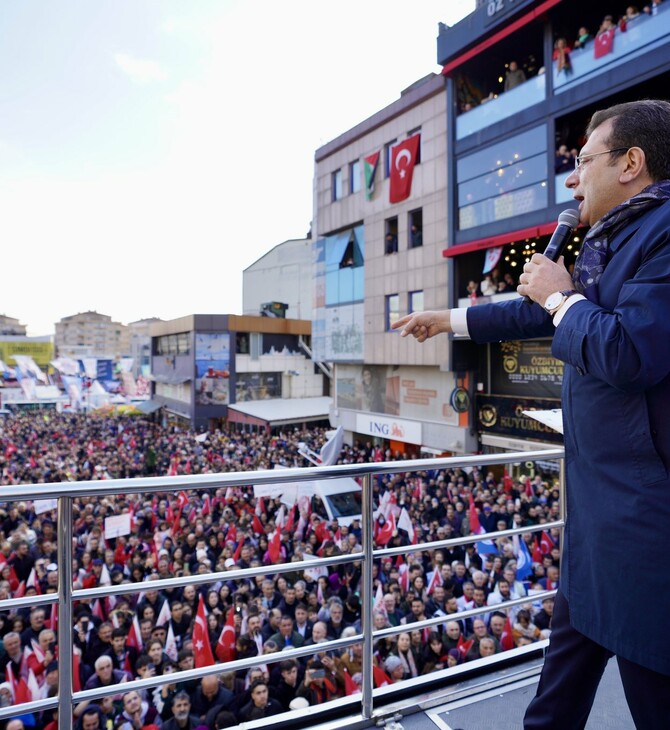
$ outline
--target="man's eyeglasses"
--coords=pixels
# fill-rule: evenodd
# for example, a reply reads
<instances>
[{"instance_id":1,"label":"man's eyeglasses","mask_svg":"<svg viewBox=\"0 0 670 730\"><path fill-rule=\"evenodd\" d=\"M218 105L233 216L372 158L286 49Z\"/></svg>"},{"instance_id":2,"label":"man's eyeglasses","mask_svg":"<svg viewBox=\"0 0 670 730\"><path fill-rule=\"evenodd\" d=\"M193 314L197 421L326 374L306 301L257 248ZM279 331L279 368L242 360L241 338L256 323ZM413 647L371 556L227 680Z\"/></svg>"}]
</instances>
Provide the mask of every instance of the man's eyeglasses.
<instances>
[{"instance_id":1,"label":"man's eyeglasses","mask_svg":"<svg viewBox=\"0 0 670 730\"><path fill-rule=\"evenodd\" d=\"M588 160L594 157L605 154L609 154L617 152L626 151L631 148L622 147L606 150L601 152L582 155L577 156L575 159L575 170L579 170L583 163Z\"/></svg>"}]
</instances>

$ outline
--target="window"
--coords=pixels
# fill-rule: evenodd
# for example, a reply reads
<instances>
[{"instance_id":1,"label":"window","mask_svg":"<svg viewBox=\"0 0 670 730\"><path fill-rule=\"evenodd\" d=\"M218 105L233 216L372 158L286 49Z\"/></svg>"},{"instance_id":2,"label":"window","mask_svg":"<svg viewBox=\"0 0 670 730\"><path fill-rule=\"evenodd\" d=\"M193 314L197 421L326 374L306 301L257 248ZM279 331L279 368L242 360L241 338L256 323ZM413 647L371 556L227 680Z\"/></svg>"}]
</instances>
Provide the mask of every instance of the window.
<instances>
[{"instance_id":1,"label":"window","mask_svg":"<svg viewBox=\"0 0 670 730\"><path fill-rule=\"evenodd\" d=\"M250 335L250 360L259 360L261 354L262 346L262 334L251 332Z\"/></svg>"},{"instance_id":2,"label":"window","mask_svg":"<svg viewBox=\"0 0 670 730\"><path fill-rule=\"evenodd\" d=\"M399 295L397 294L386 295L386 330L390 331L392 324L400 318L399 303Z\"/></svg>"},{"instance_id":3,"label":"window","mask_svg":"<svg viewBox=\"0 0 670 730\"><path fill-rule=\"evenodd\" d=\"M424 293L421 289L417 291L413 291L409 293L409 312L416 312L424 310Z\"/></svg>"},{"instance_id":4,"label":"window","mask_svg":"<svg viewBox=\"0 0 670 730\"><path fill-rule=\"evenodd\" d=\"M419 127L409 131L407 135L408 138L415 136L415 135L419 135L419 143L417 148L417 152L416 156L415 165L419 165L421 162L421 128Z\"/></svg>"},{"instance_id":5,"label":"window","mask_svg":"<svg viewBox=\"0 0 670 730\"><path fill-rule=\"evenodd\" d=\"M391 160L391 153L392 147L396 144L397 140L395 139L390 141L384 145L384 178L390 178Z\"/></svg>"},{"instance_id":6,"label":"window","mask_svg":"<svg viewBox=\"0 0 670 730\"><path fill-rule=\"evenodd\" d=\"M393 217L385 220L385 231L384 252L386 255L398 253L398 217Z\"/></svg>"},{"instance_id":7,"label":"window","mask_svg":"<svg viewBox=\"0 0 670 730\"><path fill-rule=\"evenodd\" d=\"M343 196L342 179L342 170L338 169L332 173L332 178L331 182L332 186L332 201L340 200Z\"/></svg>"},{"instance_id":8,"label":"window","mask_svg":"<svg viewBox=\"0 0 670 730\"><path fill-rule=\"evenodd\" d=\"M354 231L352 230L349 236L347 245L345 249L339 265L340 269L349 267L354 268L362 266L364 262L362 254L355 235Z\"/></svg>"},{"instance_id":9,"label":"window","mask_svg":"<svg viewBox=\"0 0 670 730\"><path fill-rule=\"evenodd\" d=\"M417 209L408 213L408 248L414 248L422 246L423 242L423 226L422 209Z\"/></svg>"},{"instance_id":10,"label":"window","mask_svg":"<svg viewBox=\"0 0 670 730\"><path fill-rule=\"evenodd\" d=\"M349 164L349 192L352 194L359 192L361 188L361 179L360 162L361 161L357 160Z\"/></svg>"}]
</instances>

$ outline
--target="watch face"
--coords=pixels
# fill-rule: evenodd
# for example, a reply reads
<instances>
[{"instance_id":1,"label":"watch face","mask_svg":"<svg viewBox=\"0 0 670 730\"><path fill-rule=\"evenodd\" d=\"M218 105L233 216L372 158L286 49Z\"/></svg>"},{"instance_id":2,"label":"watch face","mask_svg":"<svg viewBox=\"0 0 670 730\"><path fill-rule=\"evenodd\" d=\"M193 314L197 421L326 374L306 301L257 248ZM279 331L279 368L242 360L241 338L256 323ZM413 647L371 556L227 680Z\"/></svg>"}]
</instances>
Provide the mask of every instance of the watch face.
<instances>
[{"instance_id":1,"label":"watch face","mask_svg":"<svg viewBox=\"0 0 670 730\"><path fill-rule=\"evenodd\" d=\"M553 292L546 300L544 306L545 309L550 310L560 305L563 299L564 295L560 292Z\"/></svg>"}]
</instances>

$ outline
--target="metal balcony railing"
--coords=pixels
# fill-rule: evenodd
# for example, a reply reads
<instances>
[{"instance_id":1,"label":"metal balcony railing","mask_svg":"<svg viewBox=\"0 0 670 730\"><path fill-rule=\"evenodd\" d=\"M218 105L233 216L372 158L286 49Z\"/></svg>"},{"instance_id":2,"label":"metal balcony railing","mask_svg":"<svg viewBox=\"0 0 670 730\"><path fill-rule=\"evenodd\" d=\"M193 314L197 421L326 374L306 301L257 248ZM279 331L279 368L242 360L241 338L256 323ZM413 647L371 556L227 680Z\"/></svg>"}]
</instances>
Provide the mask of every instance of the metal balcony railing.
<instances>
[{"instance_id":1,"label":"metal balcony railing","mask_svg":"<svg viewBox=\"0 0 670 730\"><path fill-rule=\"evenodd\" d=\"M309 714L312 725L316 714L337 711L349 718L348 724L371 725L384 714L383 708L392 694L409 689L416 690L449 677L462 677L475 669L492 668L515 655L521 656L546 647L546 641L412 679L399 684L373 689L373 641L416 629L437 626L452 618L459 620L529 602L528 596L496 605L463 611L446 619L442 616L396 627L373 631L373 562L384 557L470 544L484 539L505 537L564 527L563 468L563 449L378 463L232 473L27 485L3 487L2 502L42 499L58 499L58 594L47 594L0 601L0 611L58 603L58 649L59 683L57 696L0 709L0 720L59 707L58 730L71 730L73 726L73 707L80 702L204 677L259 665L259 657L254 657L90 690L73 691L73 601L139 593L148 590L146 582L73 590L73 499L83 497L101 498L107 495L178 491L184 489L210 489L284 483L353 476L362 480L362 552L313 560L272 565L272 573L335 565L356 561L362 561L361 604L362 633L348 638L319 643L319 651L343 649L359 642L363 645L361 694L342 698L326 704L273 717L273 722L282 723L282 717L297 721ZM537 460L560 460L560 511L558 520L533 526L401 547L373 550L373 497L372 478L378 475L509 464ZM213 583L268 574L269 565L252 568L155 580L150 583L152 590ZM261 656L263 664L314 654L314 645ZM533 602L555 595L554 589L533 596ZM245 727L268 726L268 719L254 723L245 723Z\"/></svg>"}]
</instances>

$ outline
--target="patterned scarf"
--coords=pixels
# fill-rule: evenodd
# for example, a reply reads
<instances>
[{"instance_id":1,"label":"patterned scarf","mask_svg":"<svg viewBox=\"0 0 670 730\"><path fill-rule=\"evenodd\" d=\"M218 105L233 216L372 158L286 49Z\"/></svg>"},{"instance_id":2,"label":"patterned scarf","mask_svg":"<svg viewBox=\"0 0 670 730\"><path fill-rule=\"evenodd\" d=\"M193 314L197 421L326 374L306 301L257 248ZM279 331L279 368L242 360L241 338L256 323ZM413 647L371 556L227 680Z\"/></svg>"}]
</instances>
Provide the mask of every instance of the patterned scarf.
<instances>
[{"instance_id":1,"label":"patterned scarf","mask_svg":"<svg viewBox=\"0 0 670 730\"><path fill-rule=\"evenodd\" d=\"M627 225L636 217L670 199L670 180L664 180L651 184L635 196L617 206L607 213L590 229L585 237L579 254L576 260L573 275L573 282L577 290L593 301L595 297L595 288L603 273L607 260L607 254L610 241Z\"/></svg>"}]
</instances>

